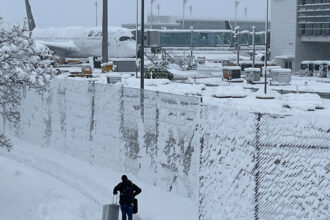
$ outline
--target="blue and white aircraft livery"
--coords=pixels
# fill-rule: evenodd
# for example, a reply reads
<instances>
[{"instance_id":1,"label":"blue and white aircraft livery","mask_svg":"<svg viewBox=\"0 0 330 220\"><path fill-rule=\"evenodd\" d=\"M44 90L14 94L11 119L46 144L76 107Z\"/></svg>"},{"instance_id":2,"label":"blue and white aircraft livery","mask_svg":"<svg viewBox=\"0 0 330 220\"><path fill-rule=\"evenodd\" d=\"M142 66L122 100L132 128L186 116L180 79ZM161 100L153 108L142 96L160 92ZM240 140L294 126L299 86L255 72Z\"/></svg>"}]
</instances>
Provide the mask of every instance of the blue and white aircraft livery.
<instances>
[{"instance_id":1,"label":"blue and white aircraft livery","mask_svg":"<svg viewBox=\"0 0 330 220\"><path fill-rule=\"evenodd\" d=\"M26 5L29 28L31 32L31 37L35 40L37 44L46 46L58 56L64 58L77 58L98 57L102 57L102 27L96 27L92 28L78 27L54 28L42 29L36 28L32 14L30 5L28 0L25 0ZM108 37L109 47L109 57L114 58L131 58L136 57L136 42L133 38L133 35L129 29L118 27L109 27Z\"/></svg>"}]
</instances>

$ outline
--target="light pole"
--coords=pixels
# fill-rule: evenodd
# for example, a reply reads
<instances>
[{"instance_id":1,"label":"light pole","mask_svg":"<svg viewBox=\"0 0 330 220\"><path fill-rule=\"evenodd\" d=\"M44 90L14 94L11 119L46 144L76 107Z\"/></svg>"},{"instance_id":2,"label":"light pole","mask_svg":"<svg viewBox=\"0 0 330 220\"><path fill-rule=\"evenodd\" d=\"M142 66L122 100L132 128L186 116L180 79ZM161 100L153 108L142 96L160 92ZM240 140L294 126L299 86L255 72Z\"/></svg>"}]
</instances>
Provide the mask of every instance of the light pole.
<instances>
[{"instance_id":1,"label":"light pole","mask_svg":"<svg viewBox=\"0 0 330 220\"><path fill-rule=\"evenodd\" d=\"M103 63L107 63L108 61L108 0L103 0L103 13L102 30L102 61Z\"/></svg>"},{"instance_id":2,"label":"light pole","mask_svg":"<svg viewBox=\"0 0 330 220\"><path fill-rule=\"evenodd\" d=\"M95 4L96 14L96 28L98 25L98 3L96 0Z\"/></svg>"},{"instance_id":3,"label":"light pole","mask_svg":"<svg viewBox=\"0 0 330 220\"><path fill-rule=\"evenodd\" d=\"M160 15L160 4L158 4L157 6L158 14L158 18Z\"/></svg>"},{"instance_id":4,"label":"light pole","mask_svg":"<svg viewBox=\"0 0 330 220\"><path fill-rule=\"evenodd\" d=\"M192 8L193 10L192 6L193 5L189 6L190 14L190 18L192 15Z\"/></svg>"},{"instance_id":5,"label":"light pole","mask_svg":"<svg viewBox=\"0 0 330 220\"><path fill-rule=\"evenodd\" d=\"M191 59L191 63L193 59L193 26L190 26L191 34L191 40L190 38L191 42L190 41L191 46L190 44L191 48L190 47L191 50L191 54L190 55Z\"/></svg>"},{"instance_id":6,"label":"light pole","mask_svg":"<svg viewBox=\"0 0 330 220\"><path fill-rule=\"evenodd\" d=\"M151 30L153 27L153 3L154 5L155 0L151 0Z\"/></svg>"},{"instance_id":7,"label":"light pole","mask_svg":"<svg viewBox=\"0 0 330 220\"><path fill-rule=\"evenodd\" d=\"M144 89L144 0L141 0L141 45L140 52L141 60L140 81L140 86L141 90Z\"/></svg>"},{"instance_id":8,"label":"light pole","mask_svg":"<svg viewBox=\"0 0 330 220\"><path fill-rule=\"evenodd\" d=\"M136 79L138 76L138 70L139 72L138 68L139 64L138 66L138 53L139 49L138 40L138 21L139 11L138 13L139 5L139 0L136 0L136 32L135 36L136 44Z\"/></svg>"},{"instance_id":9,"label":"light pole","mask_svg":"<svg viewBox=\"0 0 330 220\"><path fill-rule=\"evenodd\" d=\"M235 0L235 28L237 25L237 12L238 6L240 3L238 0Z\"/></svg>"},{"instance_id":10,"label":"light pole","mask_svg":"<svg viewBox=\"0 0 330 220\"><path fill-rule=\"evenodd\" d=\"M239 62L240 56L240 28L238 25L235 29L236 45L237 49L236 47L237 51L237 66L241 65L240 64L240 60Z\"/></svg>"},{"instance_id":11,"label":"light pole","mask_svg":"<svg viewBox=\"0 0 330 220\"><path fill-rule=\"evenodd\" d=\"M267 0L266 18L265 33L265 46L266 44L265 53L265 60L264 65L265 73L265 77L264 75L265 80L264 93L267 94L267 69L268 53L268 25L269 9L269 0Z\"/></svg>"},{"instance_id":12,"label":"light pole","mask_svg":"<svg viewBox=\"0 0 330 220\"><path fill-rule=\"evenodd\" d=\"M256 29L256 27L254 26L252 27L253 31L252 40L253 45L253 49L252 62L252 67L255 68L255 50L256 52L255 43Z\"/></svg>"},{"instance_id":13,"label":"light pole","mask_svg":"<svg viewBox=\"0 0 330 220\"><path fill-rule=\"evenodd\" d=\"M185 7L187 3L188 0L183 0L183 24L182 29L186 28L185 27Z\"/></svg>"}]
</instances>

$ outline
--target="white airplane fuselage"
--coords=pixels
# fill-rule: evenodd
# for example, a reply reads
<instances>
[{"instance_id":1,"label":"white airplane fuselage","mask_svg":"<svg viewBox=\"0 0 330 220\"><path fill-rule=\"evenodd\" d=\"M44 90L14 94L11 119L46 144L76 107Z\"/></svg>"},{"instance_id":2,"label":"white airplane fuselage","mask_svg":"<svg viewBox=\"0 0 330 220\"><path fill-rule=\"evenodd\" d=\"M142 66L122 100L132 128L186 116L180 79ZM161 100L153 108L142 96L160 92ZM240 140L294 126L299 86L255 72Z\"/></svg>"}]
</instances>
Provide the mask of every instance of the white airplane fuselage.
<instances>
[{"instance_id":1,"label":"white airplane fuselage","mask_svg":"<svg viewBox=\"0 0 330 220\"><path fill-rule=\"evenodd\" d=\"M60 28L38 29L33 30L32 34L32 38L38 43L46 46L56 54L61 57L75 58L100 57L102 56L102 28L100 27L91 28L77 27L68 27L66 28ZM125 28L115 27L109 27L108 36L108 52L110 58L132 58L136 56L136 43L130 30Z\"/></svg>"}]
</instances>

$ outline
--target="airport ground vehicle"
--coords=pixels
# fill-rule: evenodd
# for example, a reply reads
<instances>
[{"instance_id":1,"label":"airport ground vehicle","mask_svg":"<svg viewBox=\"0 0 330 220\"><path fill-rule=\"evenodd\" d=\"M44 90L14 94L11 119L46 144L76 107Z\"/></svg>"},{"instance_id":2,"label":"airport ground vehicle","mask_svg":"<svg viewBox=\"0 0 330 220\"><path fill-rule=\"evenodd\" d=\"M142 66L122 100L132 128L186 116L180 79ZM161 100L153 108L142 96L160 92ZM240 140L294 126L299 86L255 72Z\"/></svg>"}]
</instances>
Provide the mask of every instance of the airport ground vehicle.
<instances>
[{"instance_id":1,"label":"airport ground vehicle","mask_svg":"<svg viewBox=\"0 0 330 220\"><path fill-rule=\"evenodd\" d=\"M173 74L166 69L167 68L162 67L150 66L151 67L147 67L145 73L145 78L148 79L167 79L172 80L173 78Z\"/></svg>"}]
</instances>

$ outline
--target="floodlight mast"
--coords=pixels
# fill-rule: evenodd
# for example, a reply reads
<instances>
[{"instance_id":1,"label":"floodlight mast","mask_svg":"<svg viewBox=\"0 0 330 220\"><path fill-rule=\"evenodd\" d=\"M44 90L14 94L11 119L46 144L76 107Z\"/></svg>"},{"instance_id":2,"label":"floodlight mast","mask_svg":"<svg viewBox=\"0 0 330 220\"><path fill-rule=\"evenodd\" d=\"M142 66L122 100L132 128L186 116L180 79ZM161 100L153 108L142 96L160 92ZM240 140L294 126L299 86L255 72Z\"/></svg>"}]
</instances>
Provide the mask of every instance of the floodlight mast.
<instances>
[{"instance_id":1,"label":"floodlight mast","mask_svg":"<svg viewBox=\"0 0 330 220\"><path fill-rule=\"evenodd\" d=\"M140 79L140 86L141 90L144 89L144 0L141 0L141 43L140 54L141 62Z\"/></svg>"},{"instance_id":2,"label":"floodlight mast","mask_svg":"<svg viewBox=\"0 0 330 220\"><path fill-rule=\"evenodd\" d=\"M188 1L189 0L183 0L183 22L182 29L185 29L185 7Z\"/></svg>"},{"instance_id":3,"label":"floodlight mast","mask_svg":"<svg viewBox=\"0 0 330 220\"><path fill-rule=\"evenodd\" d=\"M151 23L150 27L152 30L153 26L153 5L155 1L156 0L151 0L151 21L150 25Z\"/></svg>"},{"instance_id":4,"label":"floodlight mast","mask_svg":"<svg viewBox=\"0 0 330 220\"><path fill-rule=\"evenodd\" d=\"M103 13L102 30L102 63L107 63L108 61L108 0L103 0Z\"/></svg>"},{"instance_id":5,"label":"floodlight mast","mask_svg":"<svg viewBox=\"0 0 330 220\"><path fill-rule=\"evenodd\" d=\"M267 0L267 4L266 8L267 6L266 13L266 21L265 30L266 28L265 35L265 46L266 44L265 51L265 57L264 68L265 72L264 75L265 73L264 79L265 77L264 93L267 94L267 69L268 53L268 27L269 11L269 0Z\"/></svg>"}]
</instances>

